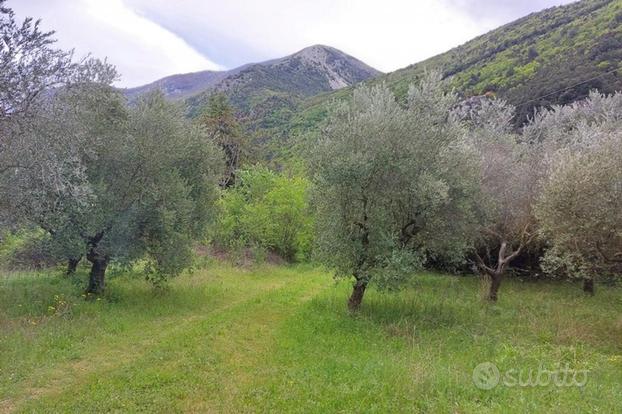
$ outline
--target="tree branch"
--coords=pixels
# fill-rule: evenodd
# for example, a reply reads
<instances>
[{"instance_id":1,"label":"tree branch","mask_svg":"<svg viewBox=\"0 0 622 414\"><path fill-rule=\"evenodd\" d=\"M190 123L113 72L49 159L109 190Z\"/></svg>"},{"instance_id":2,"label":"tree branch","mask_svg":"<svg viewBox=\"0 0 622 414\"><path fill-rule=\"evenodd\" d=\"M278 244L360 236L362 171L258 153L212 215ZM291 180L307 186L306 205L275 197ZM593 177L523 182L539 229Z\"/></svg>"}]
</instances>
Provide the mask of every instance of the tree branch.
<instances>
[{"instance_id":1,"label":"tree branch","mask_svg":"<svg viewBox=\"0 0 622 414\"><path fill-rule=\"evenodd\" d=\"M477 259L477 263L478 267L486 273L492 273L496 272L491 268L486 265L485 262L479 254L478 252L475 252L475 255Z\"/></svg>"}]
</instances>

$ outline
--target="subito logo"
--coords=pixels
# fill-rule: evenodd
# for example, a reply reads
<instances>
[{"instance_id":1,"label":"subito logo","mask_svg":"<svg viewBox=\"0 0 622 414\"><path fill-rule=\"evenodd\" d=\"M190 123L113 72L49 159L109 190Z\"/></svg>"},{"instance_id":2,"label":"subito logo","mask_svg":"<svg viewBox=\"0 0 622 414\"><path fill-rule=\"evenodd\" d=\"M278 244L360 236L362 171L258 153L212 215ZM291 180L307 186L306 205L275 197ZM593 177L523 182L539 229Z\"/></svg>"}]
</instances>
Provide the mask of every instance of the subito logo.
<instances>
[{"instance_id":1,"label":"subito logo","mask_svg":"<svg viewBox=\"0 0 622 414\"><path fill-rule=\"evenodd\" d=\"M483 362L476 366L473 371L472 377L474 385L478 388L484 390L490 390L497 386L500 380L500 374L499 370L496 365L490 362Z\"/></svg>"}]
</instances>

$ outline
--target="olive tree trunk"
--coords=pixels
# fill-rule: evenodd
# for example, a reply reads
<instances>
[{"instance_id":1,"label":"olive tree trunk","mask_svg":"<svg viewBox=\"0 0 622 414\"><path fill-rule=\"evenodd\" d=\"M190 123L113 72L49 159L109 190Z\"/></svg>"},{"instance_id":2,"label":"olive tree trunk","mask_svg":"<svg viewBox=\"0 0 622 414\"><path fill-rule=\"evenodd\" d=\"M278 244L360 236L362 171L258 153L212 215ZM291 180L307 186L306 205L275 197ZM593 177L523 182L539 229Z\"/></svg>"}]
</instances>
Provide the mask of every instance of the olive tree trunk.
<instances>
[{"instance_id":1,"label":"olive tree trunk","mask_svg":"<svg viewBox=\"0 0 622 414\"><path fill-rule=\"evenodd\" d=\"M359 310L367 286L367 282L361 280L357 280L353 287L352 293L348 301L348 307L350 311L355 312Z\"/></svg>"},{"instance_id":2,"label":"olive tree trunk","mask_svg":"<svg viewBox=\"0 0 622 414\"><path fill-rule=\"evenodd\" d=\"M92 248L87 255L87 258L92 265L90 270L88 286L86 292L88 293L97 295L103 293L105 286L105 274L109 259L107 256L99 254Z\"/></svg>"},{"instance_id":3,"label":"olive tree trunk","mask_svg":"<svg viewBox=\"0 0 622 414\"><path fill-rule=\"evenodd\" d=\"M509 265L514 258L516 258L521 251L524 245L523 243L513 252L508 252L508 243L504 239L500 246L497 257L497 261L494 267L486 265L485 261L478 255L478 266L482 272L490 278L490 285L487 299L493 302L496 302L498 298L498 293L502 280Z\"/></svg>"},{"instance_id":4,"label":"olive tree trunk","mask_svg":"<svg viewBox=\"0 0 622 414\"><path fill-rule=\"evenodd\" d=\"M490 278L490 284L488 296L488 300L493 301L491 302L496 302L498 298L498 292L506 269L503 269L499 272L492 272L488 274Z\"/></svg>"},{"instance_id":5,"label":"olive tree trunk","mask_svg":"<svg viewBox=\"0 0 622 414\"><path fill-rule=\"evenodd\" d=\"M584 278L583 281L583 290L586 294L593 295L595 294L594 278Z\"/></svg>"},{"instance_id":6,"label":"olive tree trunk","mask_svg":"<svg viewBox=\"0 0 622 414\"><path fill-rule=\"evenodd\" d=\"M69 276L75 274L78 265L82 257L81 256L77 258L71 258L73 257L68 258L67 263L66 275Z\"/></svg>"}]
</instances>

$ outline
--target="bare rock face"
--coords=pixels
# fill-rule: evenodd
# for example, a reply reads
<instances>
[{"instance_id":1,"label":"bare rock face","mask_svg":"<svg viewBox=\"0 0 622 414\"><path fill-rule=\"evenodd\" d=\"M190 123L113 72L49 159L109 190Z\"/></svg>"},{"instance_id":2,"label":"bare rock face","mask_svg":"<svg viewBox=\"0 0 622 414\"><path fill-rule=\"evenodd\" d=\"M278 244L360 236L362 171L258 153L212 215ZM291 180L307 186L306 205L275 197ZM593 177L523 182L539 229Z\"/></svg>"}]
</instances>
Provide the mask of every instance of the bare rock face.
<instances>
[{"instance_id":1,"label":"bare rock face","mask_svg":"<svg viewBox=\"0 0 622 414\"><path fill-rule=\"evenodd\" d=\"M303 64L320 71L324 73L328 82L329 87L334 90L349 86L380 74L381 73L358 60L338 50L331 47L320 45L316 45L304 49L290 57L290 59L299 59Z\"/></svg>"}]
</instances>

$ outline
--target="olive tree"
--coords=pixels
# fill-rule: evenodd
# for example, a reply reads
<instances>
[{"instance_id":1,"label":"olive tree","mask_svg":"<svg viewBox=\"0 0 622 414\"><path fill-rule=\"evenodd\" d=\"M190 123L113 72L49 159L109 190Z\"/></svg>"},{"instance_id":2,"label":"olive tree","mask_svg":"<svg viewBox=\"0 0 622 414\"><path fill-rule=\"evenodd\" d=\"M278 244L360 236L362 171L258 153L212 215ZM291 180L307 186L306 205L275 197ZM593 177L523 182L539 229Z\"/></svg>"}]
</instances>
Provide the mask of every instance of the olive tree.
<instances>
[{"instance_id":1,"label":"olive tree","mask_svg":"<svg viewBox=\"0 0 622 414\"><path fill-rule=\"evenodd\" d=\"M40 106L57 90L73 84L94 83L109 84L118 76L112 66L100 61L88 57L78 62L73 62L73 53L54 48L53 32L42 32L39 27L40 21L27 18L21 23L17 22L14 12L6 6L6 0L0 0L0 137L0 174L10 173L14 169L31 167L24 164L24 155L37 148L27 140L23 130L28 128L33 117L41 113Z\"/></svg>"},{"instance_id":2,"label":"olive tree","mask_svg":"<svg viewBox=\"0 0 622 414\"><path fill-rule=\"evenodd\" d=\"M590 98L574 106L549 112L542 118L550 125L559 124L558 119L563 118L572 128L566 128L565 143L550 155L548 160L549 174L544 181L543 191L538 201L536 212L541 225L541 232L550 245L544 257L543 266L552 274L561 273L582 279L584 291L593 295L595 281L599 275L620 275L622 271L622 153L622 135L619 130L622 125L622 98L620 94L608 97L592 93Z\"/></svg>"},{"instance_id":3,"label":"olive tree","mask_svg":"<svg viewBox=\"0 0 622 414\"><path fill-rule=\"evenodd\" d=\"M5 0L0 0L0 119L27 114L45 92L67 83L75 74L78 64L72 62L72 53L53 48L53 32L42 32L39 27L40 21L27 18L21 23L17 21L13 10L7 7Z\"/></svg>"},{"instance_id":4,"label":"olive tree","mask_svg":"<svg viewBox=\"0 0 622 414\"><path fill-rule=\"evenodd\" d=\"M522 134L522 140L536 147L537 151L534 155L543 158L548 157L560 148L572 145L582 138L576 135L580 129L596 126L610 130L622 126L622 93L618 93L608 96L594 91L585 99L566 106L554 106L550 109L541 109L524 128Z\"/></svg>"},{"instance_id":5,"label":"olive tree","mask_svg":"<svg viewBox=\"0 0 622 414\"><path fill-rule=\"evenodd\" d=\"M479 223L475 239L474 253L479 270L489 279L488 300L496 301L501 283L512 262L536 240L537 232L536 222L533 212L533 204L539 190L539 165L532 156L531 149L528 145L520 143L520 137L512 131L513 108L501 101L482 99L478 104L470 108L468 113L458 110L457 115L466 122L470 130L469 135L475 151L479 154L480 178L480 196L477 200Z\"/></svg>"},{"instance_id":6,"label":"olive tree","mask_svg":"<svg viewBox=\"0 0 622 414\"><path fill-rule=\"evenodd\" d=\"M336 277L354 278L353 290L348 303L350 310L358 310L368 284L372 281L382 288L398 288L412 271L431 259L438 258L459 262L467 248L472 221L472 199L476 189L476 171L471 152L463 143L461 126L451 115L451 109L455 103L455 95L444 92L439 75L431 75L409 90L407 108L401 107L391 92L385 86L363 87L355 90L351 103L341 103L334 111L319 141L313 144L311 166L313 174L317 230L316 241L319 260L336 270Z\"/></svg>"},{"instance_id":7,"label":"olive tree","mask_svg":"<svg viewBox=\"0 0 622 414\"><path fill-rule=\"evenodd\" d=\"M114 116L115 112L122 111L122 102L111 94L100 94L101 90L112 90L105 85L85 84L80 86L75 85L57 92L31 109L27 122L13 123L19 127L10 129L11 145L6 148L9 156L19 160L19 164L7 170L0 178L0 195L5 213L24 225L33 224L42 228L56 241L53 245L58 248L58 253L70 258L69 263L75 263L82 254L83 246L62 235L67 233L65 227L92 202L93 196L86 172L84 160L91 154L95 143L84 116L90 108L83 97L95 95L112 98L105 102L103 98L95 110L88 114L92 117ZM97 138L107 142L102 130Z\"/></svg>"},{"instance_id":8,"label":"olive tree","mask_svg":"<svg viewBox=\"0 0 622 414\"><path fill-rule=\"evenodd\" d=\"M91 293L101 293L105 285L105 272L111 260L129 264L137 259L146 260L147 277L157 282L163 277L177 274L190 264L192 241L201 235L211 217L222 166L220 152L201 129L185 120L179 108L157 93L143 97L132 108L128 108L119 93L110 87L88 85L58 91L46 108L46 120L30 130L32 139L47 142L46 156L55 161L34 169L21 169L12 174L10 199L14 210L28 220L50 230L54 246L72 258L84 254L92 266L87 291ZM54 176L63 176L64 180L52 181Z\"/></svg>"},{"instance_id":9,"label":"olive tree","mask_svg":"<svg viewBox=\"0 0 622 414\"><path fill-rule=\"evenodd\" d=\"M0 223L7 223L14 227L26 224L23 219L27 214L37 215L39 209L34 207L39 202L42 209L46 199L45 193L55 192L57 200L82 199L84 187L80 184L83 170L77 161L76 145L70 145L69 130L75 125L57 105L52 105L54 94L60 90L76 87L109 85L117 76L113 66L95 59L86 58L79 62L73 62L73 53L54 48L53 32L42 32L39 27L40 22L27 17L22 23L17 22L13 11L0 1ZM20 199L25 196L34 197L30 211L24 211ZM19 191L36 182L40 192ZM53 237L55 231L52 223L47 222L44 227ZM44 125L48 132L42 133ZM60 210L60 206L56 204L55 209ZM70 258L69 263L76 263ZM55 156L64 153L62 157Z\"/></svg>"}]
</instances>

